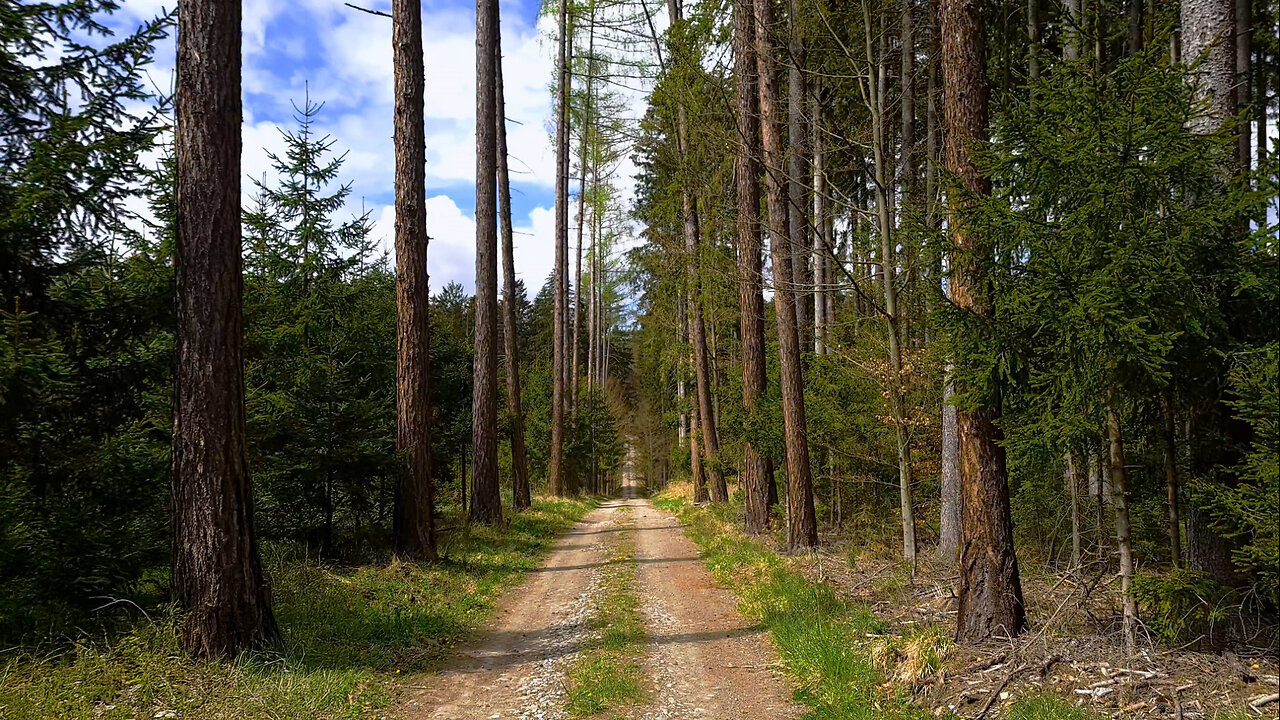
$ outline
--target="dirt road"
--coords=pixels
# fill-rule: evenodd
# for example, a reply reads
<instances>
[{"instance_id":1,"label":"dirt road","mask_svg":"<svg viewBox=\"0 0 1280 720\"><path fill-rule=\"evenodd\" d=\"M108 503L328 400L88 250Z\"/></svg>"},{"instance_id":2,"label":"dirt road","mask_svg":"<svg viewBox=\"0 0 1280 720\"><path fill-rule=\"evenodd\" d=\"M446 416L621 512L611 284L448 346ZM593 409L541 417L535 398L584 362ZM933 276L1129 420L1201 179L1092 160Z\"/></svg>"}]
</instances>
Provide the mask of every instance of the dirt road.
<instances>
[{"instance_id":1,"label":"dirt road","mask_svg":"<svg viewBox=\"0 0 1280 720\"><path fill-rule=\"evenodd\" d=\"M585 622L606 556L605 538L614 533L630 533L635 543L636 578L648 635L643 660L648 697L644 705L608 714L644 720L707 719L770 720L800 717L801 712L790 699L790 689L769 667L777 661L764 633L751 627L737 611L735 596L714 584L676 519L641 499L622 499L596 509L561 539L542 567L507 595L489 630L436 675L423 679L399 713L410 720L460 720L510 718L549 720L564 718L565 671L586 638Z\"/></svg>"}]
</instances>

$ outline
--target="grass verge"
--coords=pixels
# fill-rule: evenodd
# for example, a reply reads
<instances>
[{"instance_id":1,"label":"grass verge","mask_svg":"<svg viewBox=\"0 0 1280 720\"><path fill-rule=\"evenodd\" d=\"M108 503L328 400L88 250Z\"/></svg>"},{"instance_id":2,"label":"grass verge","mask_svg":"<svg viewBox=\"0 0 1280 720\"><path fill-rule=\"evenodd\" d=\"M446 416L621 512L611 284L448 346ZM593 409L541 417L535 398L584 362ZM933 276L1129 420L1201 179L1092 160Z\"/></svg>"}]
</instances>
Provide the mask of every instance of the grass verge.
<instances>
[{"instance_id":1,"label":"grass verge","mask_svg":"<svg viewBox=\"0 0 1280 720\"><path fill-rule=\"evenodd\" d=\"M644 700L646 694L639 657L644 645L646 634L639 609L640 601L636 587L636 568L634 552L634 538L630 532L623 532L609 540L608 561L602 572L600 593L593 602L588 622L591 635L580 657L576 658L566 669L567 690L566 711L573 717L597 716Z\"/></svg>"},{"instance_id":2,"label":"grass verge","mask_svg":"<svg viewBox=\"0 0 1280 720\"><path fill-rule=\"evenodd\" d=\"M441 537L442 562L431 564L389 563L348 569L323 565L291 548L269 547L263 554L273 586L275 613L285 635L286 649L282 655L250 655L230 663L194 663L182 657L177 638L178 621L170 615L139 625L129 633L106 639L82 639L71 646L44 652L28 650L6 657L0 667L0 716L3 720L168 718L309 720L313 718L351 719L380 718L395 699L400 676L429 670L457 643L473 634L489 617L499 593L537 565L554 540L585 514L591 504L574 500L538 500L531 511L515 515L508 526L467 528Z\"/></svg>"},{"instance_id":3,"label":"grass verge","mask_svg":"<svg viewBox=\"0 0 1280 720\"><path fill-rule=\"evenodd\" d=\"M714 578L737 592L741 612L770 631L784 668L797 684L796 698L810 707L810 720L918 720L956 717L946 710L935 711L916 703L910 689L916 679L937 667L937 651L949 641L949 628L921 627L902 637L893 637L867 604L840 597L826 584L811 581L795 569L765 541L745 536L738 527L742 508L734 504L694 507L683 495L663 493L653 500L656 506L680 516ZM1034 697L1019 700L1002 709L1003 717L1019 720L1090 720L1095 716L1054 698Z\"/></svg>"}]
</instances>

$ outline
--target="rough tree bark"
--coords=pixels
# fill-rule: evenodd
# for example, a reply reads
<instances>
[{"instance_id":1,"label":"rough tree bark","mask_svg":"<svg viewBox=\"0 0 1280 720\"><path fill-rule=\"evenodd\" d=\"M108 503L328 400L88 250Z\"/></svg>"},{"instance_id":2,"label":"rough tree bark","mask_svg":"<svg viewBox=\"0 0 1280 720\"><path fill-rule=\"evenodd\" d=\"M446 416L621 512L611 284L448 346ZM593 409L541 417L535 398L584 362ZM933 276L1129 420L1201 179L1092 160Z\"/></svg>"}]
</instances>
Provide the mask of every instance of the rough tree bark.
<instances>
[{"instance_id":1,"label":"rough tree bark","mask_svg":"<svg viewBox=\"0 0 1280 720\"><path fill-rule=\"evenodd\" d=\"M758 104L754 47L754 18L751 0L736 0L734 7L734 28L736 103L736 117L740 140L736 171L738 217L737 222L738 243L737 256L743 379L743 405L745 414L750 418L755 417L767 387L764 331L763 266L760 219L760 152ZM771 463L748 438L743 445L742 483L745 494L745 531L750 534L764 533L770 529L769 481L772 476Z\"/></svg>"},{"instance_id":2,"label":"rough tree bark","mask_svg":"<svg viewBox=\"0 0 1280 720\"><path fill-rule=\"evenodd\" d=\"M1137 611L1131 585L1134 567L1128 494L1128 485L1122 436L1119 418L1113 406L1108 405L1106 412L1109 446L1109 470L1115 519L1116 541L1119 555L1123 612L1123 629L1128 655L1135 653Z\"/></svg>"},{"instance_id":3,"label":"rough tree bark","mask_svg":"<svg viewBox=\"0 0 1280 720\"><path fill-rule=\"evenodd\" d=\"M193 0L179 6L177 54L176 135L176 377L172 454L173 555L172 580L174 601L186 613L181 633L183 650L200 659L231 657L245 649L279 643L280 636L271 608L256 544L247 453L242 354L243 342L240 182L241 117L240 4Z\"/></svg>"},{"instance_id":4,"label":"rough tree bark","mask_svg":"<svg viewBox=\"0 0 1280 720\"><path fill-rule=\"evenodd\" d=\"M1079 451L1072 450L1065 454L1065 462L1066 466L1065 479L1070 499L1070 510L1072 549L1071 554L1071 569L1076 570L1081 566L1082 558L1082 522L1079 498L1079 493L1082 479L1081 458Z\"/></svg>"},{"instance_id":5,"label":"rough tree bark","mask_svg":"<svg viewBox=\"0 0 1280 720\"><path fill-rule=\"evenodd\" d=\"M798 335L803 348L811 322L807 291L813 280L808 268L809 242L809 224L806 180L808 176L807 137L804 110L807 95L805 69L807 50L801 27L801 0L788 0L788 36L787 155L789 245L792 289L794 300Z\"/></svg>"},{"instance_id":6,"label":"rough tree bark","mask_svg":"<svg viewBox=\"0 0 1280 720\"><path fill-rule=\"evenodd\" d=\"M496 0L476 0L476 231L474 341L472 419L472 495L469 517L471 523L496 523L501 521L501 500L498 474L497 431L497 364L498 346L497 303L496 114L495 109L496 54L493 40Z\"/></svg>"},{"instance_id":7,"label":"rough tree bark","mask_svg":"<svg viewBox=\"0 0 1280 720\"><path fill-rule=\"evenodd\" d=\"M788 482L788 549L795 552L817 546L817 529L807 439L800 343L796 325L795 298L791 285L785 280L792 277L791 258L794 239L788 233L788 193L785 168L786 153L783 144L784 129L778 99L779 81L772 38L776 35L772 0L755 0L756 18L755 36L766 194L772 263L775 286L774 302L778 328L781 385Z\"/></svg>"},{"instance_id":8,"label":"rough tree bark","mask_svg":"<svg viewBox=\"0 0 1280 720\"><path fill-rule=\"evenodd\" d=\"M942 412L941 483L940 499L941 503L939 554L950 562L957 562L962 531L962 491L961 487L957 409L954 404L955 385L951 367L948 366L944 380Z\"/></svg>"},{"instance_id":9,"label":"rough tree bark","mask_svg":"<svg viewBox=\"0 0 1280 720\"><path fill-rule=\"evenodd\" d=\"M1005 453L999 426L1000 406L994 397L958 415L963 503L963 524L957 640L980 641L997 635L1016 636L1025 629L1026 619L1014 546ZM963 192L952 193L950 224L955 267L950 289L954 304L985 322L991 321L992 308L984 265L991 253L989 243L967 224L965 216L974 195L989 194L990 186L975 162L973 145L987 141L988 102L983 49L982 5L980 0L942 0L941 21L946 168L961 182Z\"/></svg>"},{"instance_id":10,"label":"rough tree bark","mask_svg":"<svg viewBox=\"0 0 1280 720\"><path fill-rule=\"evenodd\" d=\"M1191 119L1190 126L1193 132L1208 134L1217 131L1236 112L1235 71L1234 0L1183 0L1181 7L1181 29L1182 55L1187 63L1196 66L1190 76L1198 100L1205 102L1204 111Z\"/></svg>"},{"instance_id":11,"label":"rough tree bark","mask_svg":"<svg viewBox=\"0 0 1280 720\"><path fill-rule=\"evenodd\" d=\"M1175 419L1173 406L1168 396L1161 400L1162 412L1160 435L1163 466L1165 471L1168 521L1168 530L1171 558L1171 564L1175 569L1182 566L1181 520L1179 502L1179 484L1174 427Z\"/></svg>"},{"instance_id":12,"label":"rough tree bark","mask_svg":"<svg viewBox=\"0 0 1280 720\"><path fill-rule=\"evenodd\" d=\"M511 417L511 435L513 506L518 511L531 507L531 490L521 397L521 384L519 367L518 326L518 313L514 264L512 215L511 206L500 26L500 19L494 23L495 83L496 159L502 237L504 354L506 359L506 383L508 411ZM495 2L495 14L500 13Z\"/></svg>"},{"instance_id":13,"label":"rough tree bark","mask_svg":"<svg viewBox=\"0 0 1280 720\"><path fill-rule=\"evenodd\" d=\"M1066 0L1065 7L1067 15L1063 35L1062 52L1065 60L1077 60L1080 55L1082 12L1083 8L1083 0Z\"/></svg>"},{"instance_id":14,"label":"rough tree bark","mask_svg":"<svg viewBox=\"0 0 1280 720\"><path fill-rule=\"evenodd\" d=\"M550 451L548 484L550 494L563 497L569 491L564 460L565 405L566 397L565 368L567 357L566 339L568 263L568 140L569 42L568 1L560 0L558 15L557 122L556 142L555 255L553 314L553 386Z\"/></svg>"},{"instance_id":15,"label":"rough tree bark","mask_svg":"<svg viewBox=\"0 0 1280 720\"><path fill-rule=\"evenodd\" d=\"M833 219L831 211L830 192L827 181L827 151L824 106L827 98L821 97L819 81L815 81L811 92L812 128L811 140L813 157L813 215L814 223L812 261L813 283L813 320L814 354L820 355L828 354L829 330L833 321L831 289L831 275L833 248Z\"/></svg>"},{"instance_id":16,"label":"rough tree bark","mask_svg":"<svg viewBox=\"0 0 1280 720\"><path fill-rule=\"evenodd\" d=\"M394 133L396 175L395 192L395 235L397 323L397 451L401 459L394 528L394 544L397 555L428 560L436 558L430 448L429 295L425 195L424 78L420 0L395 0L392 7L395 102Z\"/></svg>"}]
</instances>

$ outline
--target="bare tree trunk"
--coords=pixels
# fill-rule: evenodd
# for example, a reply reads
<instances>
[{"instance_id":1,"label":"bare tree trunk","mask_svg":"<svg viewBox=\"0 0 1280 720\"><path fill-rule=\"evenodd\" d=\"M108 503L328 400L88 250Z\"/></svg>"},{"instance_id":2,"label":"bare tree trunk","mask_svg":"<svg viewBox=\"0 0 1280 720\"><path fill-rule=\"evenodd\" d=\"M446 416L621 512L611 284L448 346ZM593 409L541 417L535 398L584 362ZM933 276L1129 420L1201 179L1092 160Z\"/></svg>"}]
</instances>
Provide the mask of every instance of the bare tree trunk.
<instances>
[{"instance_id":1,"label":"bare tree trunk","mask_svg":"<svg viewBox=\"0 0 1280 720\"><path fill-rule=\"evenodd\" d=\"M1027 0L1028 61L1028 77L1033 82L1038 80L1040 72L1039 66L1040 34L1039 0Z\"/></svg>"},{"instance_id":2,"label":"bare tree trunk","mask_svg":"<svg viewBox=\"0 0 1280 720\"><path fill-rule=\"evenodd\" d=\"M788 36L788 107L787 152L789 188L788 193L789 251L791 255L791 277L799 340L803 348L810 328L808 289L811 284L811 274L808 270L809 240L809 226L806 179L808 175L807 160L807 139L804 111L807 96L805 70L807 52L801 25L801 0L788 0L789 31Z\"/></svg>"},{"instance_id":3,"label":"bare tree trunk","mask_svg":"<svg viewBox=\"0 0 1280 720\"><path fill-rule=\"evenodd\" d=\"M1255 85L1253 108L1255 127L1253 136L1256 140L1256 167L1261 168L1268 166L1268 114L1271 104L1268 92L1269 77L1274 74L1274 64L1269 71L1264 49L1260 47L1255 50L1255 66L1253 72ZM1276 31L1268 12L1258 13L1262 17L1256 30L1263 38ZM1266 211L1264 208L1256 220L1260 226L1265 222Z\"/></svg>"},{"instance_id":4,"label":"bare tree trunk","mask_svg":"<svg viewBox=\"0 0 1280 720\"><path fill-rule=\"evenodd\" d=\"M518 314L513 249L513 232L509 175L500 25L498 20L494 26L496 129L496 158L502 238L504 346L508 411L511 417L511 436L513 505L516 512L531 507L531 491L521 398L518 337Z\"/></svg>"},{"instance_id":5,"label":"bare tree trunk","mask_svg":"<svg viewBox=\"0 0 1280 720\"><path fill-rule=\"evenodd\" d=\"M493 42L496 0L476 0L476 220L475 298L472 421L472 497L468 519L473 523L496 523L501 521L501 500L498 474L497 441L497 356L498 352L497 299L496 116L495 107L495 63L497 56Z\"/></svg>"},{"instance_id":6,"label":"bare tree trunk","mask_svg":"<svg viewBox=\"0 0 1280 720\"><path fill-rule=\"evenodd\" d=\"M795 297L787 278L792 278L791 255L795 239L788 234L789 205L784 164L786 155L783 145L783 125L778 100L778 76L772 39L776 32L772 0L755 0L756 20L755 34L767 206L769 218L770 245L775 281L774 302L778 328L781 384L788 480L788 550L797 551L815 547L817 543L817 529L807 439L800 343L798 334Z\"/></svg>"},{"instance_id":7,"label":"bare tree trunk","mask_svg":"<svg viewBox=\"0 0 1280 720\"><path fill-rule=\"evenodd\" d=\"M562 496L568 494L570 489L565 465L564 450L567 351L566 334L568 302L568 178L569 22L568 3L562 0L559 5L558 18L558 38L556 159L557 169L555 207L556 220L555 275L555 288L553 304L553 384L550 461L548 484L551 495Z\"/></svg>"},{"instance_id":8,"label":"bare tree trunk","mask_svg":"<svg viewBox=\"0 0 1280 720\"><path fill-rule=\"evenodd\" d=\"M690 460L695 503L708 501L709 497L706 473L699 447L699 438L704 434L701 419L700 405L695 394L690 411Z\"/></svg>"},{"instance_id":9,"label":"bare tree trunk","mask_svg":"<svg viewBox=\"0 0 1280 720\"><path fill-rule=\"evenodd\" d=\"M1251 56L1252 10L1250 0L1235 0L1235 39L1236 103L1237 109L1243 110L1249 108L1251 100L1250 68ZM1237 139L1238 164L1242 171L1248 172L1251 166L1252 155L1251 128L1247 116L1239 125Z\"/></svg>"},{"instance_id":10,"label":"bare tree trunk","mask_svg":"<svg viewBox=\"0 0 1280 720\"><path fill-rule=\"evenodd\" d=\"M941 508L939 554L950 562L958 561L962 529L962 497L959 441L957 423L957 411L953 401L955 386L952 367L948 366L944 381L942 412L941 486Z\"/></svg>"},{"instance_id":11,"label":"bare tree trunk","mask_svg":"<svg viewBox=\"0 0 1280 720\"><path fill-rule=\"evenodd\" d=\"M1127 652L1131 656L1135 653L1137 611L1131 586L1134 566L1128 498L1128 485L1122 436L1118 416L1114 408L1109 404L1106 411L1109 443L1109 463L1116 530L1116 538L1120 562L1121 587L1123 602L1123 626Z\"/></svg>"},{"instance_id":12,"label":"bare tree trunk","mask_svg":"<svg viewBox=\"0 0 1280 720\"><path fill-rule=\"evenodd\" d=\"M1204 112L1192 119L1190 125L1193 132L1209 134L1221 127L1236 111L1236 96L1234 86L1236 78L1234 0L1183 0L1181 5L1182 47L1184 60L1189 64L1200 63L1189 76L1198 100L1205 102Z\"/></svg>"},{"instance_id":13,"label":"bare tree trunk","mask_svg":"<svg viewBox=\"0 0 1280 720\"><path fill-rule=\"evenodd\" d=\"M1127 21L1126 44L1126 51L1129 56L1135 55L1143 49L1143 0L1126 0L1126 15Z\"/></svg>"},{"instance_id":14,"label":"bare tree trunk","mask_svg":"<svg viewBox=\"0 0 1280 720\"><path fill-rule=\"evenodd\" d=\"M1066 12L1067 16L1065 25L1062 50L1064 59L1069 60L1076 60L1080 57L1081 33L1083 18L1083 0L1066 0Z\"/></svg>"},{"instance_id":15,"label":"bare tree trunk","mask_svg":"<svg viewBox=\"0 0 1280 720\"><path fill-rule=\"evenodd\" d=\"M585 170L583 170L580 182L576 257L573 283L576 290L574 297L574 310L572 324L570 384L570 408L575 414L578 407L580 387L580 348L581 342L580 331L582 322L583 304L582 271L582 256L585 204ZM586 148L585 132L580 156L585 162Z\"/></svg>"},{"instance_id":16,"label":"bare tree trunk","mask_svg":"<svg viewBox=\"0 0 1280 720\"><path fill-rule=\"evenodd\" d=\"M872 120L872 143L882 286L884 298L890 374L888 391L890 398L897 442L900 484L900 503L904 559L914 570L916 559L916 544L912 489L913 482L905 405L905 393L900 342L901 317L897 306L896 265L890 202L892 182L889 168L886 111L887 69L883 53L875 54L872 45L873 33L870 12L864 4L864 28L867 56L876 58L876 78L868 78L867 86Z\"/></svg>"},{"instance_id":17,"label":"bare tree trunk","mask_svg":"<svg viewBox=\"0 0 1280 720\"><path fill-rule=\"evenodd\" d=\"M1024 631L1026 620L1014 547L1005 452L999 422L1001 412L998 398L987 398L972 409L958 413L963 501L963 530L957 640L980 641L999 635L1013 637ZM947 167L970 194L988 194L991 187L974 160L973 145L987 141L988 96L983 55L982 4L977 0L942 0L944 122L947 134L946 153ZM971 200L961 193L951 197L951 227L955 266L951 292L955 305L990 323L993 314L985 265L991 254L990 244L966 223L965 213Z\"/></svg>"},{"instance_id":18,"label":"bare tree trunk","mask_svg":"<svg viewBox=\"0 0 1280 720\"><path fill-rule=\"evenodd\" d=\"M1104 463L1091 451L1090 456L1090 463L1094 486L1095 518L1098 558L1105 561L1109 558L1110 546L1106 531L1105 512L1106 498L1108 483L1104 469Z\"/></svg>"},{"instance_id":19,"label":"bare tree trunk","mask_svg":"<svg viewBox=\"0 0 1280 720\"><path fill-rule=\"evenodd\" d=\"M183 650L200 659L232 657L244 650L280 642L257 550L245 434L240 193L241 101L240 4L193 0L179 6L176 113L176 375L172 446L173 598L185 614L181 635Z\"/></svg>"},{"instance_id":20,"label":"bare tree trunk","mask_svg":"<svg viewBox=\"0 0 1280 720\"><path fill-rule=\"evenodd\" d=\"M1172 567L1178 568L1182 566L1181 521L1178 496L1179 481L1174 428L1174 410L1171 400L1167 396L1161 399L1162 413L1162 421L1160 431L1162 458L1165 473L1168 517L1168 533Z\"/></svg>"},{"instance_id":21,"label":"bare tree trunk","mask_svg":"<svg viewBox=\"0 0 1280 720\"><path fill-rule=\"evenodd\" d=\"M571 393L570 407L576 414L579 400L580 366L579 361L581 316L583 311L582 286L582 253L584 228L586 223L586 214L588 151L588 139L591 126L590 114L592 110L593 82L590 66L594 53L595 26L593 4L592 9L593 15L589 30L589 39L587 59L588 69L586 80L586 101L583 112L579 161L580 177L576 261L574 277L576 307L573 320L572 340ZM594 319L595 280L593 255L591 285L592 301L591 312ZM589 334L589 343L593 341L594 335ZM591 366L588 372L589 376L595 366Z\"/></svg>"},{"instance_id":22,"label":"bare tree trunk","mask_svg":"<svg viewBox=\"0 0 1280 720\"><path fill-rule=\"evenodd\" d=\"M832 319L828 311L831 303L830 275L832 248L832 219L830 209L830 190L827 185L827 163L823 107L825 99L821 97L815 80L812 97L813 196L813 218L815 224L813 242L812 264L814 281L813 286L813 319L814 351L816 355L827 355L828 333Z\"/></svg>"},{"instance_id":23,"label":"bare tree trunk","mask_svg":"<svg viewBox=\"0 0 1280 720\"><path fill-rule=\"evenodd\" d=\"M424 79L420 0L394 0L392 9L395 86L394 142L396 159L395 234L397 317L397 451L401 460L394 532L396 553L406 557L428 559L436 558L430 449L429 294L425 197Z\"/></svg>"},{"instance_id":24,"label":"bare tree trunk","mask_svg":"<svg viewBox=\"0 0 1280 720\"><path fill-rule=\"evenodd\" d=\"M1070 513L1072 540L1071 566L1072 571L1080 568L1082 560L1081 517L1079 498L1079 491L1081 483L1081 460L1080 455L1077 451L1073 450L1065 454L1066 471L1065 476L1070 499Z\"/></svg>"}]
</instances>

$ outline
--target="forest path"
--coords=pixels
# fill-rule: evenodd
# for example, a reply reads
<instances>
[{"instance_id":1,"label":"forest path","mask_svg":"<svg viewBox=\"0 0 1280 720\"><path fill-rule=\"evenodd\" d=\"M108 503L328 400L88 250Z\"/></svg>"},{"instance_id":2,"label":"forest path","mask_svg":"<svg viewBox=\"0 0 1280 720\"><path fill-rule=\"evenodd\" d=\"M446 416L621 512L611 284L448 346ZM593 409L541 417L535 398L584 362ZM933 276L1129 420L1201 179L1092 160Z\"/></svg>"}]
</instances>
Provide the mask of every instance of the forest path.
<instances>
[{"instance_id":1,"label":"forest path","mask_svg":"<svg viewBox=\"0 0 1280 720\"><path fill-rule=\"evenodd\" d=\"M637 590L648 636L641 660L650 690L645 704L605 716L660 720L696 719L770 720L800 717L788 686L769 669L777 660L764 632L754 627L738 613L736 596L714 583L677 520L623 486L624 499L610 501L590 513L560 540L540 569L507 595L489 629L454 657L440 672L424 678L399 713L413 720L473 720L507 718L554 720L568 717L564 710L565 672L588 636L587 623L593 597L599 594L600 569L608 563L607 538L627 534L634 540Z\"/></svg>"}]
</instances>

